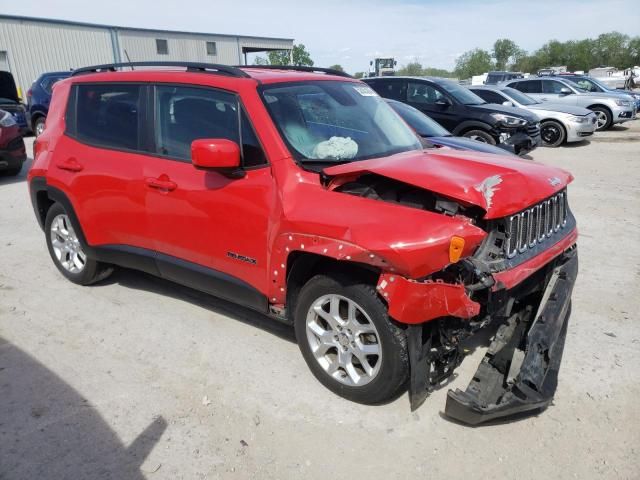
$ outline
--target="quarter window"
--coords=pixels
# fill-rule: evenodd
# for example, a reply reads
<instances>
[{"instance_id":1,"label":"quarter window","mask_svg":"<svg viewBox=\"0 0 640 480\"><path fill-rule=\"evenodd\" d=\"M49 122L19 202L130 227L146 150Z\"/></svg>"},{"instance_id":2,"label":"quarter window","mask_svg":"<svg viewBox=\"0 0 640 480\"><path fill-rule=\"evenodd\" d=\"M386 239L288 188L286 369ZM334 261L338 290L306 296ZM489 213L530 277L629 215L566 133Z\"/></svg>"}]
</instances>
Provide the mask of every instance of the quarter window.
<instances>
[{"instance_id":1,"label":"quarter window","mask_svg":"<svg viewBox=\"0 0 640 480\"><path fill-rule=\"evenodd\" d=\"M406 82L398 79L391 79L387 80L373 80L368 84L382 97L400 101L404 101L406 94Z\"/></svg>"},{"instance_id":2,"label":"quarter window","mask_svg":"<svg viewBox=\"0 0 640 480\"><path fill-rule=\"evenodd\" d=\"M210 41L206 42L206 47L207 55L214 56L218 55L217 54L217 49L216 42L208 42Z\"/></svg>"},{"instance_id":3,"label":"quarter window","mask_svg":"<svg viewBox=\"0 0 640 480\"><path fill-rule=\"evenodd\" d=\"M139 149L140 145L139 131L140 93L140 86L115 84L99 85L82 84L77 86L77 100L76 115L74 119L75 128L78 139L84 142L109 148L135 150Z\"/></svg>"},{"instance_id":4,"label":"quarter window","mask_svg":"<svg viewBox=\"0 0 640 480\"><path fill-rule=\"evenodd\" d=\"M156 44L157 54L162 55L168 55L168 41L165 39L156 39Z\"/></svg>"}]
</instances>

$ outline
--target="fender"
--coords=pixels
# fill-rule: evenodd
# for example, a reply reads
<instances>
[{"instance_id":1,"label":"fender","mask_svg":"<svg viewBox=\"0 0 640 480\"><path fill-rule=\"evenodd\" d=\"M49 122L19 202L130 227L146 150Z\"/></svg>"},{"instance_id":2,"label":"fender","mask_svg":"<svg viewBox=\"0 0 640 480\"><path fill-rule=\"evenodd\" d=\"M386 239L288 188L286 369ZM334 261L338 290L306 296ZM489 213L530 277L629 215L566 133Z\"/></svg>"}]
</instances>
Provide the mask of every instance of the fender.
<instances>
[{"instance_id":1,"label":"fender","mask_svg":"<svg viewBox=\"0 0 640 480\"><path fill-rule=\"evenodd\" d=\"M458 136L460 135L460 133L471 128L478 128L487 132L490 133L494 131L494 128L489 124L481 121L475 120L466 120L458 125L452 132L453 135Z\"/></svg>"}]
</instances>

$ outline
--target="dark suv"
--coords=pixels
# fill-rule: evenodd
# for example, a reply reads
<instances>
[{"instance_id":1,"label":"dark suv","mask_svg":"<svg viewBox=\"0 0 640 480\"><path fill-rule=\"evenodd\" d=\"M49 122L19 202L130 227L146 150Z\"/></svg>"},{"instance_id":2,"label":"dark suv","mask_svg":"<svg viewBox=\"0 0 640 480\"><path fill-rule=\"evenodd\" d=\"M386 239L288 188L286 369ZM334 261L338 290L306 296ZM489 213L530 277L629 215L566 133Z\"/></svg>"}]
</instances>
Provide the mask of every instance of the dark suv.
<instances>
[{"instance_id":1,"label":"dark suv","mask_svg":"<svg viewBox=\"0 0 640 480\"><path fill-rule=\"evenodd\" d=\"M33 164L28 176L31 199L54 265L71 282L86 285L105 279L116 266L134 268L222 297L292 325L303 357L317 379L336 394L361 403L378 404L391 400L408 386L412 408L417 408L431 391L443 385L465 356L462 341L492 324L499 329L489 354L467 391L449 392L445 413L461 421L475 423L549 405L554 393L568 322L571 293L577 273L576 223L566 201L570 173L542 164L499 156L449 150L424 150L414 132L369 86L338 71L298 67L268 68L166 63L164 69L113 70L151 65L138 63L87 67L54 88L46 130L37 138Z\"/></svg>"},{"instance_id":2,"label":"dark suv","mask_svg":"<svg viewBox=\"0 0 640 480\"><path fill-rule=\"evenodd\" d=\"M505 148L518 155L524 155L541 144L540 125L537 117L528 111L515 107L489 104L468 89L450 80L431 78L397 77L377 77L363 80L382 96L409 104L426 114L456 136L462 136Z\"/></svg>"},{"instance_id":3,"label":"dark suv","mask_svg":"<svg viewBox=\"0 0 640 480\"><path fill-rule=\"evenodd\" d=\"M36 137L40 135L44 129L46 119L52 94L53 85L58 81L70 76L72 72L66 71L61 72L51 72L45 73L36 79L27 92L27 114L29 126Z\"/></svg>"}]
</instances>

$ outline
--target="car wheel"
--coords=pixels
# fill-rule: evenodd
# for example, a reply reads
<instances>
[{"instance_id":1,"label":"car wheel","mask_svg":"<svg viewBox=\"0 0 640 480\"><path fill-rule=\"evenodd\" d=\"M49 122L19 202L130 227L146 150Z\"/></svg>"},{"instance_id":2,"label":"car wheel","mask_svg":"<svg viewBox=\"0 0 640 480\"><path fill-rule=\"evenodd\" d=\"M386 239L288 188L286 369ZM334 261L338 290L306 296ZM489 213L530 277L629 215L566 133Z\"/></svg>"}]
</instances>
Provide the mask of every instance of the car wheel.
<instances>
[{"instance_id":1,"label":"car wheel","mask_svg":"<svg viewBox=\"0 0 640 480\"><path fill-rule=\"evenodd\" d=\"M386 306L378 296L374 287L342 276L333 277L319 275L312 278L302 289L296 303L294 321L297 340L304 359L314 375L323 385L335 393L349 400L366 404L379 404L394 398L405 389L409 368L405 332L390 320Z\"/></svg>"},{"instance_id":2,"label":"car wheel","mask_svg":"<svg viewBox=\"0 0 640 480\"><path fill-rule=\"evenodd\" d=\"M541 137L543 146L553 148L558 147L563 144L566 138L566 133L563 125L559 122L552 120L548 120L541 123Z\"/></svg>"},{"instance_id":3,"label":"car wheel","mask_svg":"<svg viewBox=\"0 0 640 480\"><path fill-rule=\"evenodd\" d=\"M54 263L60 272L69 280L80 285L88 285L101 280L109 276L113 270L111 266L98 262L87 255L77 233L72 224L68 214L60 204L56 203L48 210L45 222L45 232L48 249Z\"/></svg>"},{"instance_id":4,"label":"car wheel","mask_svg":"<svg viewBox=\"0 0 640 480\"><path fill-rule=\"evenodd\" d=\"M45 123L46 119L44 117L40 117L35 120L33 127L33 132L37 139L43 132L45 128Z\"/></svg>"},{"instance_id":5,"label":"car wheel","mask_svg":"<svg viewBox=\"0 0 640 480\"><path fill-rule=\"evenodd\" d=\"M596 131L608 129L612 123L612 116L611 112L607 109L603 107L594 107L590 109L596 114L597 123L596 124Z\"/></svg>"},{"instance_id":6,"label":"car wheel","mask_svg":"<svg viewBox=\"0 0 640 480\"><path fill-rule=\"evenodd\" d=\"M468 138L484 143L492 145L496 145L496 141L490 134L485 131L477 129L467 131L461 136Z\"/></svg>"}]
</instances>

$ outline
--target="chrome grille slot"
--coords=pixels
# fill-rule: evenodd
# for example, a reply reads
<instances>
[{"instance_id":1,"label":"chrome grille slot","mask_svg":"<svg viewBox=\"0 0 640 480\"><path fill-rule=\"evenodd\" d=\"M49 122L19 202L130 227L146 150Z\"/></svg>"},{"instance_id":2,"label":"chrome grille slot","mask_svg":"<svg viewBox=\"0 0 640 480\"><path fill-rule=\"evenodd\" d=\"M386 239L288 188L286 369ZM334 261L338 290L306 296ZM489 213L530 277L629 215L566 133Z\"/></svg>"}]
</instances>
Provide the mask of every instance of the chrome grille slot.
<instances>
[{"instance_id":1,"label":"chrome grille slot","mask_svg":"<svg viewBox=\"0 0 640 480\"><path fill-rule=\"evenodd\" d=\"M566 226L568 214L568 204L566 191L562 191L550 198L506 219L506 240L503 247L507 258L512 258L545 241Z\"/></svg>"}]
</instances>

